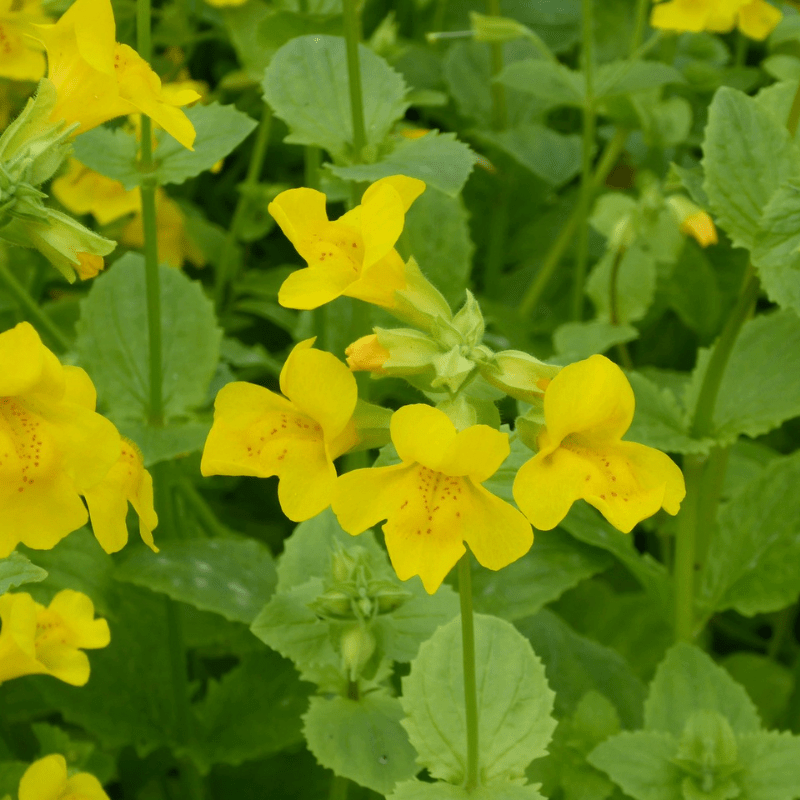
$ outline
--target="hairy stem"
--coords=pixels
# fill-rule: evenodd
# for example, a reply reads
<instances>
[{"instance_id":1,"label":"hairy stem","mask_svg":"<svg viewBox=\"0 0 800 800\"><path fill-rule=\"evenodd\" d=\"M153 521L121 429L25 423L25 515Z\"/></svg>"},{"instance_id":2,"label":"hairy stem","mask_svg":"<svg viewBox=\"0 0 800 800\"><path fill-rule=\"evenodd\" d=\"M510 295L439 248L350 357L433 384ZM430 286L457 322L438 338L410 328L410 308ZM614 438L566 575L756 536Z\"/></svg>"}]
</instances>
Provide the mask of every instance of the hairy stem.
<instances>
[{"instance_id":1,"label":"hairy stem","mask_svg":"<svg viewBox=\"0 0 800 800\"><path fill-rule=\"evenodd\" d=\"M479 756L478 715L475 652L474 622L472 601L470 554L468 550L459 561L459 584L462 636L462 643L467 744L467 762L465 787L468 792L479 786Z\"/></svg>"}]
</instances>

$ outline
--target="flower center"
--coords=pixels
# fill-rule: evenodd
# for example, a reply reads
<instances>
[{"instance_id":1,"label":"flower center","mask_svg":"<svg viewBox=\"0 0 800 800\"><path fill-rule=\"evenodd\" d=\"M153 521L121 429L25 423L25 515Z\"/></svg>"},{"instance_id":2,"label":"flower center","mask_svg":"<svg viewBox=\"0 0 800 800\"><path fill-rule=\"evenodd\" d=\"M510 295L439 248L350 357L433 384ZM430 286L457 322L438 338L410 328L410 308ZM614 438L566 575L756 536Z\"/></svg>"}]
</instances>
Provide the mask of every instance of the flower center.
<instances>
[{"instance_id":1,"label":"flower center","mask_svg":"<svg viewBox=\"0 0 800 800\"><path fill-rule=\"evenodd\" d=\"M416 535L431 535L437 527L453 523L461 517L460 502L463 493L462 478L449 476L419 465L415 471L415 488L414 497L406 499L400 507L400 512L412 512L416 523Z\"/></svg>"},{"instance_id":2,"label":"flower center","mask_svg":"<svg viewBox=\"0 0 800 800\"><path fill-rule=\"evenodd\" d=\"M21 493L34 484L43 471L43 456L42 449L44 445L41 427L42 420L34 414L21 402L11 398L0 398L0 475L4 475L6 480L16 485L16 492Z\"/></svg>"}]
</instances>

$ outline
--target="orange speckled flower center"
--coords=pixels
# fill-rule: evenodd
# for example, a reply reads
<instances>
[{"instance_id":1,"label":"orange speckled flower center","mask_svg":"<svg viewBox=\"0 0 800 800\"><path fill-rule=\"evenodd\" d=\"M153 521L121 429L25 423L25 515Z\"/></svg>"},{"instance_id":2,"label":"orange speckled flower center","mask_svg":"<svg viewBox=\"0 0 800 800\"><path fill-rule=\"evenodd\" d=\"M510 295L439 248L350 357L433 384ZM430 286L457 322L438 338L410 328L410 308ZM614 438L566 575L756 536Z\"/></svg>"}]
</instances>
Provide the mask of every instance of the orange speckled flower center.
<instances>
[{"instance_id":1,"label":"orange speckled flower center","mask_svg":"<svg viewBox=\"0 0 800 800\"><path fill-rule=\"evenodd\" d=\"M431 534L445 526L449 526L461 518L461 499L465 478L449 476L417 464L413 469L415 491L414 496L407 499L400 506L401 514L414 515L417 523L416 530L417 535Z\"/></svg>"},{"instance_id":2,"label":"orange speckled flower center","mask_svg":"<svg viewBox=\"0 0 800 800\"><path fill-rule=\"evenodd\" d=\"M283 461L292 443L298 441L317 441L321 443L325 440L323 431L319 424L309 417L298 413L284 412L272 412L264 416L259 425L255 427L246 448L248 457L258 458L263 454L270 456L277 457L279 461Z\"/></svg>"},{"instance_id":3,"label":"orange speckled flower center","mask_svg":"<svg viewBox=\"0 0 800 800\"><path fill-rule=\"evenodd\" d=\"M0 474L5 474L5 479L17 482L16 491L20 493L33 484L52 462L56 456L53 449L42 437L41 420L27 408L25 404L15 399L5 397L0 399Z\"/></svg>"},{"instance_id":4,"label":"orange speckled flower center","mask_svg":"<svg viewBox=\"0 0 800 800\"><path fill-rule=\"evenodd\" d=\"M365 250L361 233L347 225L340 223L329 223L320 227L318 231L310 232L307 259L310 266L316 262L321 266L325 266L326 260L332 259L337 256L346 260L356 274L360 274L362 269Z\"/></svg>"}]
</instances>

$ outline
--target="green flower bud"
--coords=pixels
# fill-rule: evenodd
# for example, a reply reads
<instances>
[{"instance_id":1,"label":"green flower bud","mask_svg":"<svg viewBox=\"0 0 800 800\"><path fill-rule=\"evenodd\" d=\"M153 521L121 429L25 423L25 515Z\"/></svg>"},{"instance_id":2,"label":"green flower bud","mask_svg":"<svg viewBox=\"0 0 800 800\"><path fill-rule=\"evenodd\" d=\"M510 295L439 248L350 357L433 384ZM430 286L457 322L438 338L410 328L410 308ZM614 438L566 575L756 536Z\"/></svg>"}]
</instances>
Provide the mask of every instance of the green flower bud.
<instances>
[{"instance_id":1,"label":"green flower bud","mask_svg":"<svg viewBox=\"0 0 800 800\"><path fill-rule=\"evenodd\" d=\"M375 651L376 641L371 632L362 624L357 624L344 632L341 638L340 643L343 670L348 677L350 681L356 681L361 671Z\"/></svg>"},{"instance_id":2,"label":"green flower bud","mask_svg":"<svg viewBox=\"0 0 800 800\"><path fill-rule=\"evenodd\" d=\"M560 367L543 363L526 352L512 350L499 352L481 366L481 374L487 382L514 398L530 403L540 403L548 384L559 371Z\"/></svg>"},{"instance_id":3,"label":"green flower bud","mask_svg":"<svg viewBox=\"0 0 800 800\"><path fill-rule=\"evenodd\" d=\"M476 41L500 44L529 36L529 30L526 26L514 19L496 16L490 16L471 11L469 13L471 25Z\"/></svg>"},{"instance_id":4,"label":"green flower bud","mask_svg":"<svg viewBox=\"0 0 800 800\"><path fill-rule=\"evenodd\" d=\"M335 590L329 590L315 599L309 606L314 612L320 616L342 619L355 619L350 596L344 592Z\"/></svg>"},{"instance_id":5,"label":"green flower bud","mask_svg":"<svg viewBox=\"0 0 800 800\"><path fill-rule=\"evenodd\" d=\"M406 285L405 289L395 292L396 305L388 310L396 317L423 330L429 331L436 320L441 319L452 320L452 312L449 305L443 296L423 275L415 259L411 257L406 264L405 274L406 280Z\"/></svg>"}]
</instances>

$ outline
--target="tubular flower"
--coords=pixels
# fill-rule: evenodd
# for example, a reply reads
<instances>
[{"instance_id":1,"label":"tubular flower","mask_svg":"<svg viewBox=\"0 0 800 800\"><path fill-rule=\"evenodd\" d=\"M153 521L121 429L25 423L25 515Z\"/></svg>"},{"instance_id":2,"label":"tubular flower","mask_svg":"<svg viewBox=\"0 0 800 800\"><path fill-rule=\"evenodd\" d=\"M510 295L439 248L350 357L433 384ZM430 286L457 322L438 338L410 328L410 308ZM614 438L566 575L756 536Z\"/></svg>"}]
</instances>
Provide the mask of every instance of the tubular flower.
<instances>
[{"instance_id":1,"label":"tubular flower","mask_svg":"<svg viewBox=\"0 0 800 800\"><path fill-rule=\"evenodd\" d=\"M128 498L139 513L142 538L152 547L151 532L157 521L153 510L150 477L132 456L132 445L123 441L113 424L95 412L96 392L87 374L80 368L61 365L53 353L44 346L35 330L27 323L0 334L0 558L7 556L21 542L34 549L50 549L69 533L83 526L90 519L80 495L88 499L96 536L106 551L120 538L109 533L124 524ZM110 512L121 507L123 512L114 529ZM120 492L114 507L109 498L113 490ZM120 473L121 464L132 471L131 477Z\"/></svg>"},{"instance_id":2,"label":"tubular flower","mask_svg":"<svg viewBox=\"0 0 800 800\"><path fill-rule=\"evenodd\" d=\"M0 0L0 77L23 81L38 81L45 74L45 61L44 54L26 34L32 32L31 23L47 21L47 17L42 13L40 0Z\"/></svg>"},{"instance_id":3,"label":"tubular flower","mask_svg":"<svg viewBox=\"0 0 800 800\"><path fill-rule=\"evenodd\" d=\"M545 426L538 435L538 454L521 467L514 481L513 492L515 502L535 527L548 530L559 524L575 501L582 498L599 510L612 525L627 533L640 521L652 515L662 507L672 515L677 513L685 492L683 475L677 465L664 453L642 444L620 441L633 419L635 396L621 369L603 356L596 355L563 368L551 381L544 394Z\"/></svg>"},{"instance_id":4,"label":"tubular flower","mask_svg":"<svg viewBox=\"0 0 800 800\"><path fill-rule=\"evenodd\" d=\"M20 782L18 793L19 800L109 800L98 779L89 773L78 773L68 778L67 764L66 759L61 754L52 754L34 762L25 772Z\"/></svg>"},{"instance_id":5,"label":"tubular flower","mask_svg":"<svg viewBox=\"0 0 800 800\"><path fill-rule=\"evenodd\" d=\"M677 31L699 32L704 30L722 33L728 32L737 26L744 35L757 40L763 40L771 33L782 17L782 13L764 0L670 0L654 6L650 24L655 28Z\"/></svg>"},{"instance_id":6,"label":"tubular flower","mask_svg":"<svg viewBox=\"0 0 800 800\"><path fill-rule=\"evenodd\" d=\"M50 549L67 534L85 524L89 516L80 497L81 490L102 479L120 456L120 438L113 424L86 406L80 399L94 390L86 373L77 367L62 367L55 355L44 346L35 330L27 323L22 323L0 335L0 557L6 557L21 542L35 549Z\"/></svg>"},{"instance_id":7,"label":"tubular flower","mask_svg":"<svg viewBox=\"0 0 800 800\"><path fill-rule=\"evenodd\" d=\"M667 204L671 209L679 225L682 234L692 237L704 248L719 241L715 225L709 214L682 195L674 195L667 198Z\"/></svg>"},{"instance_id":8,"label":"tubular flower","mask_svg":"<svg viewBox=\"0 0 800 800\"><path fill-rule=\"evenodd\" d=\"M62 590L53 599L47 608L37 603L26 593L10 593L0 596L0 682L31 674L48 674L71 685L80 686L87 684L90 673L89 659L82 650L104 648L111 642L109 628L105 619L94 619L94 605L88 596L74 590Z\"/></svg>"},{"instance_id":9,"label":"tubular flower","mask_svg":"<svg viewBox=\"0 0 800 800\"><path fill-rule=\"evenodd\" d=\"M207 439L201 463L202 475L246 475L260 477L279 476L278 497L283 512L294 522L309 519L329 506L336 482L335 459L358 443L353 417L357 399L356 381L346 366L329 353L312 349L314 338L297 344L285 362L280 377L282 396L256 385L244 382L233 382L222 388L216 398L214 423Z\"/></svg>"},{"instance_id":10,"label":"tubular flower","mask_svg":"<svg viewBox=\"0 0 800 800\"><path fill-rule=\"evenodd\" d=\"M36 37L45 46L48 56L48 76L57 89L58 99L50 119L81 123L76 133L81 133L115 117L135 113L146 114L184 146L192 150L195 133L193 126L180 107L198 99L199 95L191 89L164 97L159 78L145 61L131 48L115 41L115 23L110 0L77 0L54 25L36 25Z\"/></svg>"},{"instance_id":11,"label":"tubular flower","mask_svg":"<svg viewBox=\"0 0 800 800\"><path fill-rule=\"evenodd\" d=\"M482 566L497 570L518 559L530 549L533 539L531 527L520 512L482 487L481 483L493 475L509 454L508 436L485 425L476 425L458 432L445 413L428 405L416 404L403 407L393 415L390 427L392 440L403 463L393 466L355 470L338 478L333 509L345 531L356 536L385 518L383 527L387 548L394 568L401 581L419 574L427 592L433 594L465 551L465 541Z\"/></svg>"},{"instance_id":12,"label":"tubular flower","mask_svg":"<svg viewBox=\"0 0 800 800\"><path fill-rule=\"evenodd\" d=\"M403 229L405 216L412 203L425 190L425 183L416 179L399 175L381 179L370 186L363 195L362 203L335 221L328 221L325 194L309 188L290 189L281 193L267 207L285 234L308 264L308 268L296 271L285 280L279 292L279 302L287 308L314 309L344 294L389 309L395 305L395 292L405 289L407 284L405 264L394 247Z\"/></svg>"},{"instance_id":13,"label":"tubular flower","mask_svg":"<svg viewBox=\"0 0 800 800\"><path fill-rule=\"evenodd\" d=\"M380 374L385 374L382 368L384 363L390 358L390 352L380 344L376 334L371 334L360 338L348 346L345 351L347 363L351 371L368 371Z\"/></svg>"}]
</instances>

